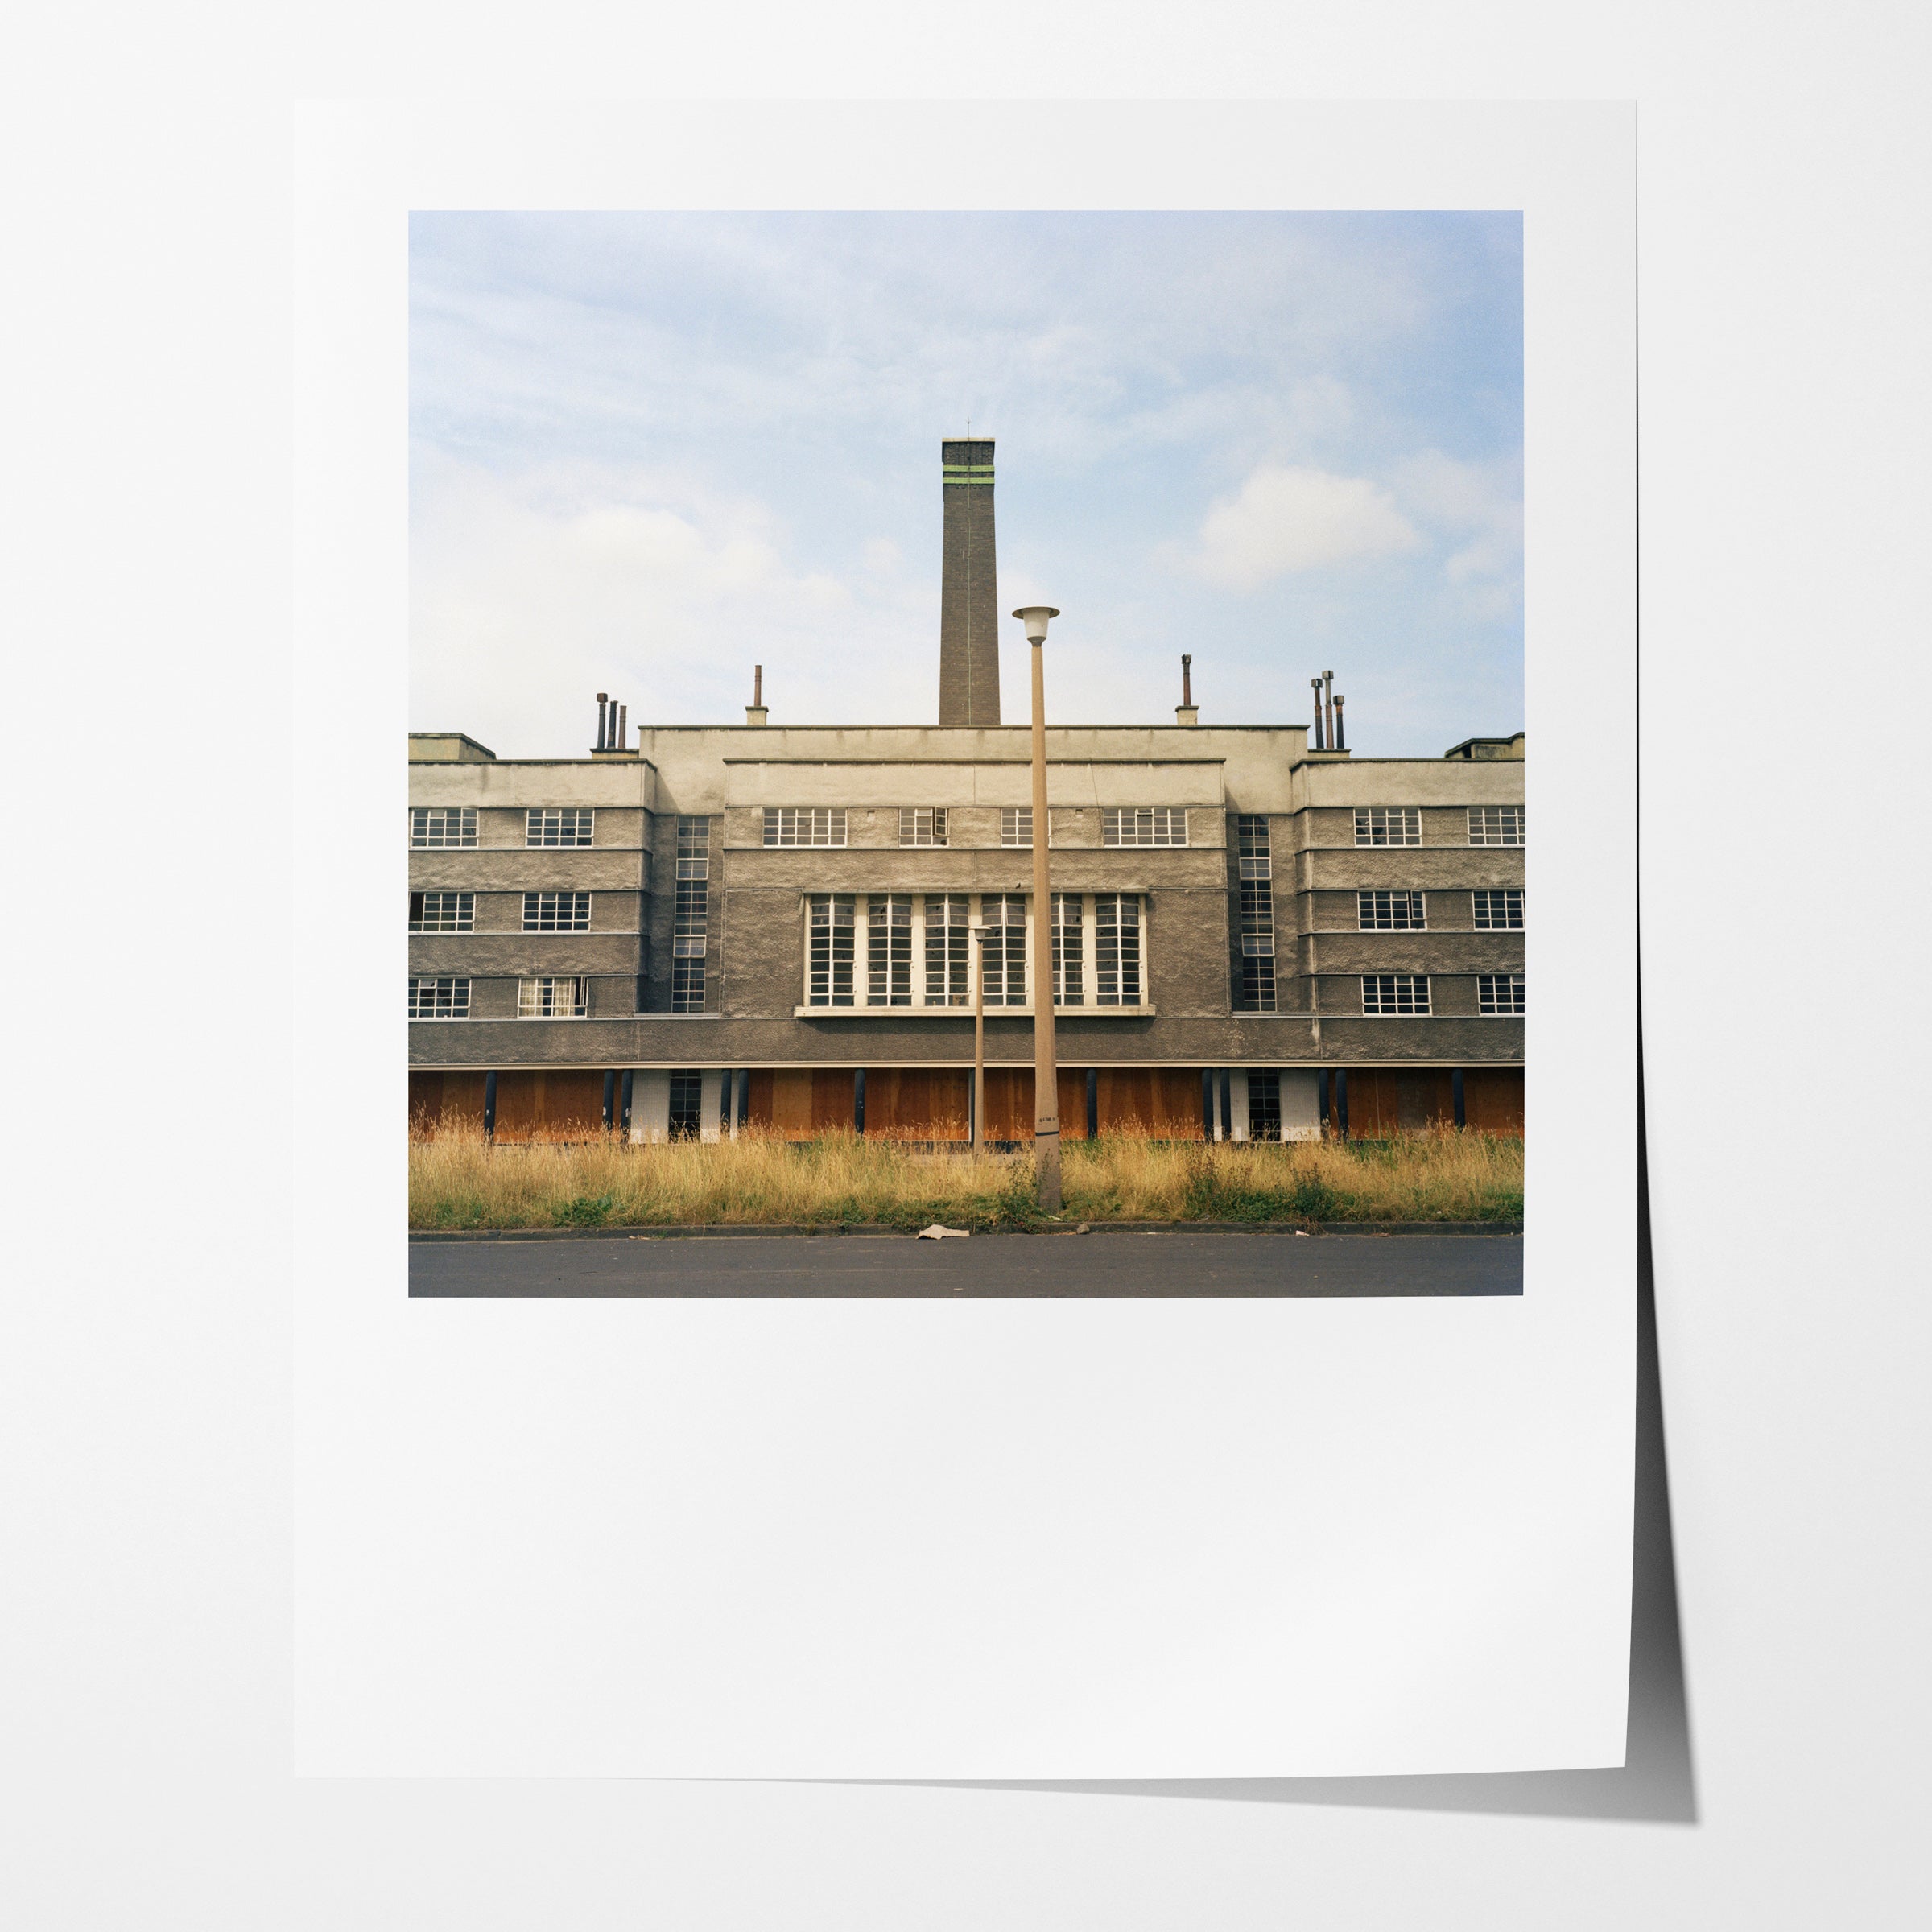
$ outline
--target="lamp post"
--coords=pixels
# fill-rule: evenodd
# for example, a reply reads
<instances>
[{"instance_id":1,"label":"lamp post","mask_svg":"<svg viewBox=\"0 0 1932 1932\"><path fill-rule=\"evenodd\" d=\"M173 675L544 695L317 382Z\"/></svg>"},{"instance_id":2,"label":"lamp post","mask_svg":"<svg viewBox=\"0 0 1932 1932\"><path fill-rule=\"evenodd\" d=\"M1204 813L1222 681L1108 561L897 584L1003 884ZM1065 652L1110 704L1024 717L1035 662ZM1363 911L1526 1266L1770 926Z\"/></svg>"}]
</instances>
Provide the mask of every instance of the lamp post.
<instances>
[{"instance_id":1,"label":"lamp post","mask_svg":"<svg viewBox=\"0 0 1932 1932\"><path fill-rule=\"evenodd\" d=\"M972 921L968 927L974 991L974 1063L972 1104L971 1151L976 1157L983 1152L985 1096L983 947L985 927L983 921Z\"/></svg>"},{"instance_id":2,"label":"lamp post","mask_svg":"<svg viewBox=\"0 0 1932 1932\"><path fill-rule=\"evenodd\" d=\"M1060 613L1051 606L1034 605L1012 613L1022 623L1031 648L1032 751L1034 934L1035 1153L1039 1205L1045 1212L1057 1214L1061 1206L1060 1125L1058 1113L1048 852L1050 828L1046 765L1042 646L1050 620Z\"/></svg>"}]
</instances>

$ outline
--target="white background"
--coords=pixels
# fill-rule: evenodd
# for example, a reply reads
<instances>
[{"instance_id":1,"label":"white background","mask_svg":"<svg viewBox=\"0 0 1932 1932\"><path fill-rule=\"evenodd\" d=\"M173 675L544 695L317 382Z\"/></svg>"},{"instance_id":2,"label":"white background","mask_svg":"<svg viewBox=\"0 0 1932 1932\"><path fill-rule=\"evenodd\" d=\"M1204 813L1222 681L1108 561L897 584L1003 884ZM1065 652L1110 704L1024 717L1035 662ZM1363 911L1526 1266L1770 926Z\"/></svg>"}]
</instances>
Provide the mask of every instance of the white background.
<instances>
[{"instance_id":1,"label":"white background","mask_svg":"<svg viewBox=\"0 0 1932 1932\"><path fill-rule=\"evenodd\" d=\"M350 9L273 27L256 9L67 14L14 43L29 94L1 122L9 193L8 775L16 816L58 831L9 844L14 1210L4 1378L7 1792L0 1901L28 1926L1781 1926L1923 1922L1925 1316L1913 1104L1927 1073L1907 995L1922 972L1911 899L1913 797L1926 696L1925 27L1904 6L1794 10L1662 5L1596 13L1533 8L1227 9L985 10L964 21L883 8L847 43L817 14L696 27L655 17ZM1642 179L1646 1030L1662 1367L1700 1814L1695 1827L1007 1792L619 1782L295 1782L290 1779L287 1096L325 1104L329 1069L287 1064L287 99L292 93L612 86L710 92L732 91L1637 97ZM1828 957L1806 922L1829 904L1841 950Z\"/></svg>"},{"instance_id":2,"label":"white background","mask_svg":"<svg viewBox=\"0 0 1932 1932\"><path fill-rule=\"evenodd\" d=\"M1628 1648L1634 1174L1632 160L1628 109L1061 105L1034 139L1019 105L976 107L972 143L936 139L926 109L700 108L310 112L298 151L296 1059L332 1068L334 1099L298 1123L296 1381L296 1763L301 1772L1107 1778L1509 1770L1621 1761ZM401 240L412 207L957 205L973 196L1017 206L1522 208L1525 225L1529 689L1538 886L1528 1055L1536 1117L1522 1298L932 1302L409 1302L394 1121L406 1048L395 1005L402 796L395 746L407 670Z\"/></svg>"}]
</instances>

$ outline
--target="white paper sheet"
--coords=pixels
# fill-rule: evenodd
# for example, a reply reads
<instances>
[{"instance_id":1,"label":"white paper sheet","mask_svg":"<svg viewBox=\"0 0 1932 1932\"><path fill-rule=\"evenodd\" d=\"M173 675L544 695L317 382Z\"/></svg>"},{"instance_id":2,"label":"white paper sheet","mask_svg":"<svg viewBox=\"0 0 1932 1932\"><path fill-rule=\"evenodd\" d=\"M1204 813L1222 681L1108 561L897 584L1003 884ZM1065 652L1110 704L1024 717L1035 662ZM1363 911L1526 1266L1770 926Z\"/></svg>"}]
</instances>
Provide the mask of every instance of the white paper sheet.
<instances>
[{"instance_id":1,"label":"white paper sheet","mask_svg":"<svg viewBox=\"0 0 1932 1932\"><path fill-rule=\"evenodd\" d=\"M1623 106L1007 104L978 109L968 142L919 104L319 106L303 115L297 151L298 1026L313 1098L298 1123L296 1765L303 1773L848 1777L1191 1777L1530 1769L1621 1761L1628 1640L1635 1244L1633 116ZM1522 1298L1154 1302L410 1302L405 1292L399 947L388 901L407 669L406 217L411 208L886 207L1516 208L1525 211L1529 786L1536 834L1525 1292Z\"/></svg>"}]
</instances>

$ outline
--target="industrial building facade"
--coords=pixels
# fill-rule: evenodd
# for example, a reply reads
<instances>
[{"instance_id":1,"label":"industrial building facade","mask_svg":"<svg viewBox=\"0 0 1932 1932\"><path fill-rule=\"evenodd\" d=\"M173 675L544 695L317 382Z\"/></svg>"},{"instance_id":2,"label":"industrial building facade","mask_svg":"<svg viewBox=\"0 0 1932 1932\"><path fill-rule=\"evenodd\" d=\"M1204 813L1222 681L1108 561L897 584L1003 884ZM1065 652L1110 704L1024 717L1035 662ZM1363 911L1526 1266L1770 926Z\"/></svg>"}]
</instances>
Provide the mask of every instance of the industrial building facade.
<instances>
[{"instance_id":1,"label":"industrial building facade","mask_svg":"<svg viewBox=\"0 0 1932 1932\"><path fill-rule=\"evenodd\" d=\"M577 759L502 759L461 733L411 733L408 819L410 1105L413 1120L477 1119L501 1137L614 1129L638 1141L762 1129L802 1137L844 1129L940 1142L969 1136L972 1050L972 924L982 924L989 1139L1022 1141L1032 1133L1032 1002L1051 989L1065 1135L1129 1129L1242 1140L1379 1134L1439 1121L1520 1132L1523 1119L1525 869L1524 738L1469 740L1442 758L1377 760L1340 749L1318 691L1316 725L1212 726L1185 701L1171 726L1049 726L1050 905L1034 902L1029 733L999 719L990 441L943 445L942 724L934 727L773 727L761 703L737 726L630 727L601 706L597 747Z\"/></svg>"}]
</instances>

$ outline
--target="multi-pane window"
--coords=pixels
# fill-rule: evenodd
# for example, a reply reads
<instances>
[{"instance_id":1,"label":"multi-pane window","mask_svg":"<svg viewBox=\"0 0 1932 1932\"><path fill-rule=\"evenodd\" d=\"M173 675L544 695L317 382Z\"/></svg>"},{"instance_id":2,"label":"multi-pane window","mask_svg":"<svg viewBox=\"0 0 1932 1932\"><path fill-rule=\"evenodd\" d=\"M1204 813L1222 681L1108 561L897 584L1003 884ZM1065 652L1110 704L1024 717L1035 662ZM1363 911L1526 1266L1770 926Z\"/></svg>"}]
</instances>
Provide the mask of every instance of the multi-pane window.
<instances>
[{"instance_id":1,"label":"multi-pane window","mask_svg":"<svg viewBox=\"0 0 1932 1932\"><path fill-rule=\"evenodd\" d=\"M1248 1075L1249 1133L1250 1140L1278 1141L1281 1139L1280 1074L1252 1072Z\"/></svg>"},{"instance_id":2,"label":"multi-pane window","mask_svg":"<svg viewBox=\"0 0 1932 1932\"><path fill-rule=\"evenodd\" d=\"M1424 895L1418 890L1358 890L1358 927L1360 931L1419 931L1426 929Z\"/></svg>"},{"instance_id":3,"label":"multi-pane window","mask_svg":"<svg viewBox=\"0 0 1932 1932\"><path fill-rule=\"evenodd\" d=\"M981 900L982 918L985 929L982 942L985 1004L989 1006L1019 1006L1026 1005L1026 902L1023 894L985 894Z\"/></svg>"},{"instance_id":4,"label":"multi-pane window","mask_svg":"<svg viewBox=\"0 0 1932 1932\"><path fill-rule=\"evenodd\" d=\"M1477 976L1479 1010L1483 1015L1497 1017L1521 1016L1525 1013L1525 976L1519 974L1484 974Z\"/></svg>"},{"instance_id":5,"label":"multi-pane window","mask_svg":"<svg viewBox=\"0 0 1932 1932\"><path fill-rule=\"evenodd\" d=\"M910 1006L912 1000L912 898L906 894L873 894L869 898L868 923L868 1004L875 1006Z\"/></svg>"},{"instance_id":6,"label":"multi-pane window","mask_svg":"<svg viewBox=\"0 0 1932 1932\"><path fill-rule=\"evenodd\" d=\"M1052 894L1051 951L1055 1004L1078 1005L1084 1003L1083 961L1084 942L1081 894Z\"/></svg>"},{"instance_id":7,"label":"multi-pane window","mask_svg":"<svg viewBox=\"0 0 1932 1932\"><path fill-rule=\"evenodd\" d=\"M849 895L816 894L811 897L808 957L807 1005L814 1006L850 1007L853 1003L854 938L853 900Z\"/></svg>"},{"instance_id":8,"label":"multi-pane window","mask_svg":"<svg viewBox=\"0 0 1932 1932\"><path fill-rule=\"evenodd\" d=\"M948 844L946 808L907 807L899 808L899 843L902 847L943 847Z\"/></svg>"},{"instance_id":9,"label":"multi-pane window","mask_svg":"<svg viewBox=\"0 0 1932 1932\"><path fill-rule=\"evenodd\" d=\"M671 1072L670 1081L668 1132L671 1139L694 1139L700 1137L702 1104L702 1074L700 1071L680 1070Z\"/></svg>"},{"instance_id":10,"label":"multi-pane window","mask_svg":"<svg viewBox=\"0 0 1932 1932\"><path fill-rule=\"evenodd\" d=\"M590 925L590 895L588 892L526 892L522 896L522 931L528 932L589 931Z\"/></svg>"},{"instance_id":11,"label":"multi-pane window","mask_svg":"<svg viewBox=\"0 0 1932 1932\"><path fill-rule=\"evenodd\" d=\"M673 957L671 980L671 1010L675 1013L701 1013L705 1010L705 962L702 956Z\"/></svg>"},{"instance_id":12,"label":"multi-pane window","mask_svg":"<svg viewBox=\"0 0 1932 1932\"><path fill-rule=\"evenodd\" d=\"M520 979L518 985L518 1014L519 1018L575 1018L586 1015L588 980L582 976L541 976Z\"/></svg>"},{"instance_id":13,"label":"multi-pane window","mask_svg":"<svg viewBox=\"0 0 1932 1932\"><path fill-rule=\"evenodd\" d=\"M679 881L706 880L708 877L711 819L707 815L679 816L677 822L676 876Z\"/></svg>"},{"instance_id":14,"label":"multi-pane window","mask_svg":"<svg viewBox=\"0 0 1932 1932\"><path fill-rule=\"evenodd\" d=\"M847 815L845 808L795 808L765 807L762 843L768 847L844 847L847 843Z\"/></svg>"},{"instance_id":15,"label":"multi-pane window","mask_svg":"<svg viewBox=\"0 0 1932 1932\"><path fill-rule=\"evenodd\" d=\"M466 977L411 977L409 981L409 1018L413 1019L465 1019L469 1017L471 980Z\"/></svg>"},{"instance_id":16,"label":"multi-pane window","mask_svg":"<svg viewBox=\"0 0 1932 1932\"><path fill-rule=\"evenodd\" d=\"M1421 846L1420 808L1414 807L1357 807L1354 811L1354 840L1357 847Z\"/></svg>"},{"instance_id":17,"label":"multi-pane window","mask_svg":"<svg viewBox=\"0 0 1932 1932\"><path fill-rule=\"evenodd\" d=\"M969 898L964 894L925 895L924 1005L966 1006L971 1001L970 971Z\"/></svg>"},{"instance_id":18,"label":"multi-pane window","mask_svg":"<svg viewBox=\"0 0 1932 1932\"><path fill-rule=\"evenodd\" d=\"M1001 808L1001 843L1002 847L1030 848L1033 842L1033 808L1030 806Z\"/></svg>"},{"instance_id":19,"label":"multi-pane window","mask_svg":"<svg viewBox=\"0 0 1932 1932\"><path fill-rule=\"evenodd\" d=\"M461 933L474 931L474 894L469 891L413 892L410 896L409 931L413 933Z\"/></svg>"},{"instance_id":20,"label":"multi-pane window","mask_svg":"<svg viewBox=\"0 0 1932 1932\"><path fill-rule=\"evenodd\" d=\"M411 847L427 849L473 848L477 845L477 813L474 807L417 807L411 811Z\"/></svg>"},{"instance_id":21,"label":"multi-pane window","mask_svg":"<svg viewBox=\"0 0 1932 1932\"><path fill-rule=\"evenodd\" d=\"M1373 1016L1426 1016L1430 1013L1429 979L1425 976L1402 974L1362 975L1361 982L1364 1013Z\"/></svg>"},{"instance_id":22,"label":"multi-pane window","mask_svg":"<svg viewBox=\"0 0 1932 1932\"><path fill-rule=\"evenodd\" d=\"M708 885L710 817L701 815L678 818L675 894L671 1006L672 1012L703 1012L705 1009L705 960L708 947Z\"/></svg>"},{"instance_id":23,"label":"multi-pane window","mask_svg":"<svg viewBox=\"0 0 1932 1932\"><path fill-rule=\"evenodd\" d=\"M1475 928L1479 931L1504 930L1520 930L1524 927L1523 892L1517 889L1476 890L1473 894Z\"/></svg>"},{"instance_id":24,"label":"multi-pane window","mask_svg":"<svg viewBox=\"0 0 1932 1932\"><path fill-rule=\"evenodd\" d=\"M1488 806L1468 807L1468 837L1471 845L1520 847L1525 844L1524 808L1515 806Z\"/></svg>"},{"instance_id":25,"label":"multi-pane window","mask_svg":"<svg viewBox=\"0 0 1932 1932\"><path fill-rule=\"evenodd\" d=\"M1142 1005L1139 895L1130 894L1095 894L1096 926L1096 1003L1102 1005Z\"/></svg>"},{"instance_id":26,"label":"multi-pane window","mask_svg":"<svg viewBox=\"0 0 1932 1932\"><path fill-rule=\"evenodd\" d=\"M1275 1009L1276 996L1271 850L1269 819L1265 815L1237 815L1235 824L1238 869L1240 977L1236 1002L1238 1010L1269 1012Z\"/></svg>"},{"instance_id":27,"label":"multi-pane window","mask_svg":"<svg viewBox=\"0 0 1932 1932\"><path fill-rule=\"evenodd\" d=\"M1108 808L1103 811L1103 844L1110 847L1185 847L1187 843L1187 815L1184 809L1171 807L1141 807L1134 808Z\"/></svg>"},{"instance_id":28,"label":"multi-pane window","mask_svg":"<svg viewBox=\"0 0 1932 1932\"><path fill-rule=\"evenodd\" d=\"M526 811L526 847L590 847L593 842L594 811L589 808L558 808L530 809Z\"/></svg>"}]
</instances>

